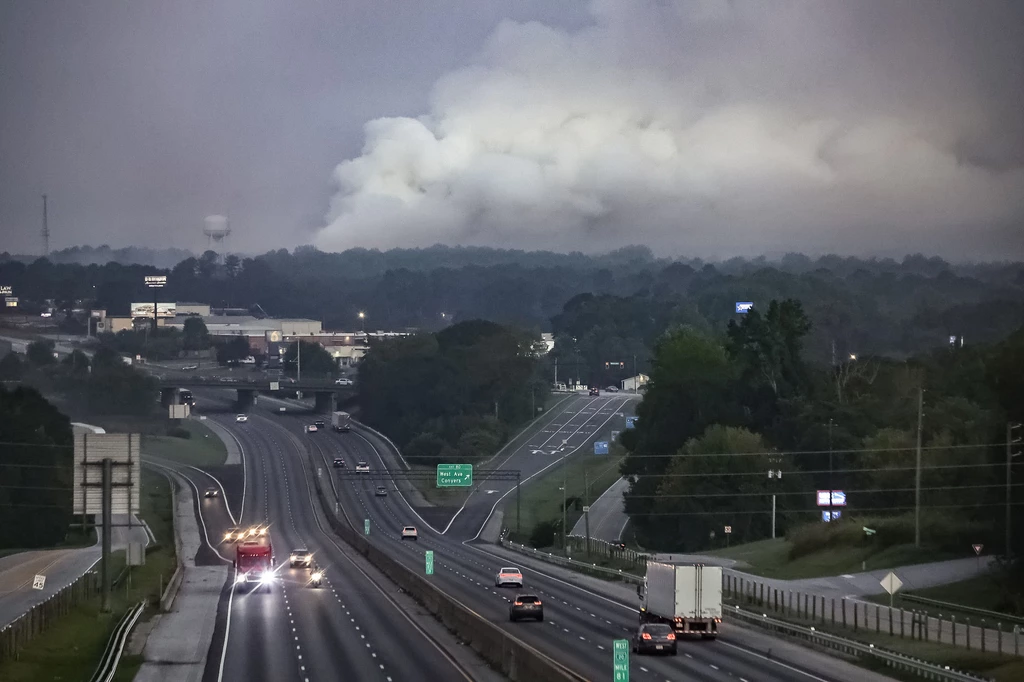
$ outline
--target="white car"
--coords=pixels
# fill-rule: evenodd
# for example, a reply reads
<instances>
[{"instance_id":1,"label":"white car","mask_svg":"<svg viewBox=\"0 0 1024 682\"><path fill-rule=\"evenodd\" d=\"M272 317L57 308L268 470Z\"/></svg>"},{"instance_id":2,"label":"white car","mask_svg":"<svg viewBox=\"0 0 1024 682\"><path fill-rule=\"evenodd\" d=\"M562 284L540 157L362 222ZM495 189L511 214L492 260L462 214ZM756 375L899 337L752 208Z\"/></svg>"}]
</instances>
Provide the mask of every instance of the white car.
<instances>
[{"instance_id":1,"label":"white car","mask_svg":"<svg viewBox=\"0 0 1024 682\"><path fill-rule=\"evenodd\" d=\"M523 587L523 577L520 569L513 567L502 567L495 578L495 586L499 587L506 586L510 586Z\"/></svg>"},{"instance_id":2,"label":"white car","mask_svg":"<svg viewBox=\"0 0 1024 682\"><path fill-rule=\"evenodd\" d=\"M358 473L369 473L370 469L368 463L364 461L361 461L356 464L355 471Z\"/></svg>"},{"instance_id":3,"label":"white car","mask_svg":"<svg viewBox=\"0 0 1024 682\"><path fill-rule=\"evenodd\" d=\"M401 539L404 540L408 539L411 540L418 540L418 533L417 529L413 526L404 526L401 532Z\"/></svg>"},{"instance_id":4,"label":"white car","mask_svg":"<svg viewBox=\"0 0 1024 682\"><path fill-rule=\"evenodd\" d=\"M245 414L240 414L236 415L236 422L242 423L243 422L247 422L248 418L249 417Z\"/></svg>"},{"instance_id":5,"label":"white car","mask_svg":"<svg viewBox=\"0 0 1024 682\"><path fill-rule=\"evenodd\" d=\"M355 384L351 379L344 377L338 379L334 382L336 385L343 386L351 386Z\"/></svg>"},{"instance_id":6,"label":"white car","mask_svg":"<svg viewBox=\"0 0 1024 682\"><path fill-rule=\"evenodd\" d=\"M317 432L318 428L315 424L311 424L306 426L306 432L309 433Z\"/></svg>"}]
</instances>

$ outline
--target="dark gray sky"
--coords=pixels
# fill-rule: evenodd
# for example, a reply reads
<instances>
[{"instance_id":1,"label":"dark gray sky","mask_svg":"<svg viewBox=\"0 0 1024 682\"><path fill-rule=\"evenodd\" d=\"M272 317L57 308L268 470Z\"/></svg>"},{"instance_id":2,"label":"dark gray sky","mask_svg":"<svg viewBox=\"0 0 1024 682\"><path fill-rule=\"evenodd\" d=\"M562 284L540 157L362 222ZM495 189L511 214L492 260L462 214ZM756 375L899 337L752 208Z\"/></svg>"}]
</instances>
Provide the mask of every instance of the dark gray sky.
<instances>
[{"instance_id":1,"label":"dark gray sky","mask_svg":"<svg viewBox=\"0 0 1024 682\"><path fill-rule=\"evenodd\" d=\"M39 252L40 194L50 194L52 248L99 243L200 248L203 216L226 213L234 230L232 250L252 252L313 242L327 250L457 243L590 251L643 242L664 253L722 256L790 251L897 254L917 250L957 258L1024 258L1024 3L1014 0L747 0L595 0L463 0L174 0L13 0L0 4L0 251Z\"/></svg>"}]
</instances>

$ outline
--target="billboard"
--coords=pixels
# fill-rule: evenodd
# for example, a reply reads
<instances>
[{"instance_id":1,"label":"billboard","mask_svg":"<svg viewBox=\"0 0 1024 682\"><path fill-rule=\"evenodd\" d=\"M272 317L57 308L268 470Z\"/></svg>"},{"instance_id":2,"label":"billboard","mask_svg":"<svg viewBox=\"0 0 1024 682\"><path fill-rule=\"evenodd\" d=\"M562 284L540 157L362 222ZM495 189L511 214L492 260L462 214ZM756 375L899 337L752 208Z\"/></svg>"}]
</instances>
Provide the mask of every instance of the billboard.
<instances>
[{"instance_id":1,"label":"billboard","mask_svg":"<svg viewBox=\"0 0 1024 682\"><path fill-rule=\"evenodd\" d=\"M12 295L13 291L12 286L8 285L0 285L0 296L8 296Z\"/></svg>"},{"instance_id":2,"label":"billboard","mask_svg":"<svg viewBox=\"0 0 1024 682\"><path fill-rule=\"evenodd\" d=\"M735 302L735 312L739 314L745 314L752 309L754 304L751 302Z\"/></svg>"},{"instance_id":3,"label":"billboard","mask_svg":"<svg viewBox=\"0 0 1024 682\"><path fill-rule=\"evenodd\" d=\"M112 460L112 501L111 514L139 513L141 459L139 434L107 434L82 433L74 435L74 463L73 514L102 514L102 462L106 457Z\"/></svg>"},{"instance_id":4,"label":"billboard","mask_svg":"<svg viewBox=\"0 0 1024 682\"><path fill-rule=\"evenodd\" d=\"M830 505L829 495L830 491L826 490L819 490L817 493L817 506L846 506L846 499L845 492L836 490L831 491L832 495L831 503Z\"/></svg>"},{"instance_id":5,"label":"billboard","mask_svg":"<svg viewBox=\"0 0 1024 682\"><path fill-rule=\"evenodd\" d=\"M133 302L131 305L131 318L152 318L154 302ZM157 316L161 318L173 318L176 314L176 302L170 302L168 303L157 303Z\"/></svg>"},{"instance_id":6,"label":"billboard","mask_svg":"<svg viewBox=\"0 0 1024 682\"><path fill-rule=\"evenodd\" d=\"M19 299L15 297L8 297L4 300L6 301L6 307L18 307Z\"/></svg>"}]
</instances>

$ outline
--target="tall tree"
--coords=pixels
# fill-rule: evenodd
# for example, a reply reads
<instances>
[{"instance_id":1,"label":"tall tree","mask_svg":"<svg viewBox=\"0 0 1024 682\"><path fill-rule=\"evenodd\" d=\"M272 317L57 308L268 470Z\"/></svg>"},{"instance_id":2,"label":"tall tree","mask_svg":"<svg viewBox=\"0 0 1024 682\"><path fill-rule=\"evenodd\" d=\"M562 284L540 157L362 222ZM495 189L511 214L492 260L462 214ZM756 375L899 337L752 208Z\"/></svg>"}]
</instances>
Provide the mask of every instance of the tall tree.
<instances>
[{"instance_id":1,"label":"tall tree","mask_svg":"<svg viewBox=\"0 0 1024 682\"><path fill-rule=\"evenodd\" d=\"M183 327L183 349L191 351L204 350L209 348L212 342L207 328L201 317L190 317L185 320Z\"/></svg>"}]
</instances>

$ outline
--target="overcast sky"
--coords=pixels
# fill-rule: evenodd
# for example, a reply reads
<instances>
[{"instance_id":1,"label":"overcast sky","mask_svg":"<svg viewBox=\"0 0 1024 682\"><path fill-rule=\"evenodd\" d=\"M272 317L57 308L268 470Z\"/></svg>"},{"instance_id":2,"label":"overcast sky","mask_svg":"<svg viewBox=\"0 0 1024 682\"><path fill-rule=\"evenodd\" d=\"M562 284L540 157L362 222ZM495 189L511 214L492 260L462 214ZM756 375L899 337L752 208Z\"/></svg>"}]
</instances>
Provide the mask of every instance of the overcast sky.
<instances>
[{"instance_id":1,"label":"overcast sky","mask_svg":"<svg viewBox=\"0 0 1024 682\"><path fill-rule=\"evenodd\" d=\"M642 242L662 253L710 257L795 251L898 255L913 250L958 259L1024 258L1024 2L1017 0L762 0L599 0L591 3L551 0L217 0L11 0L0 4L0 251L40 252L41 193L50 194L51 247L109 244L203 248L202 218L216 212L230 216L233 250L252 252L313 242L323 249L464 244L593 251Z\"/></svg>"}]
</instances>

